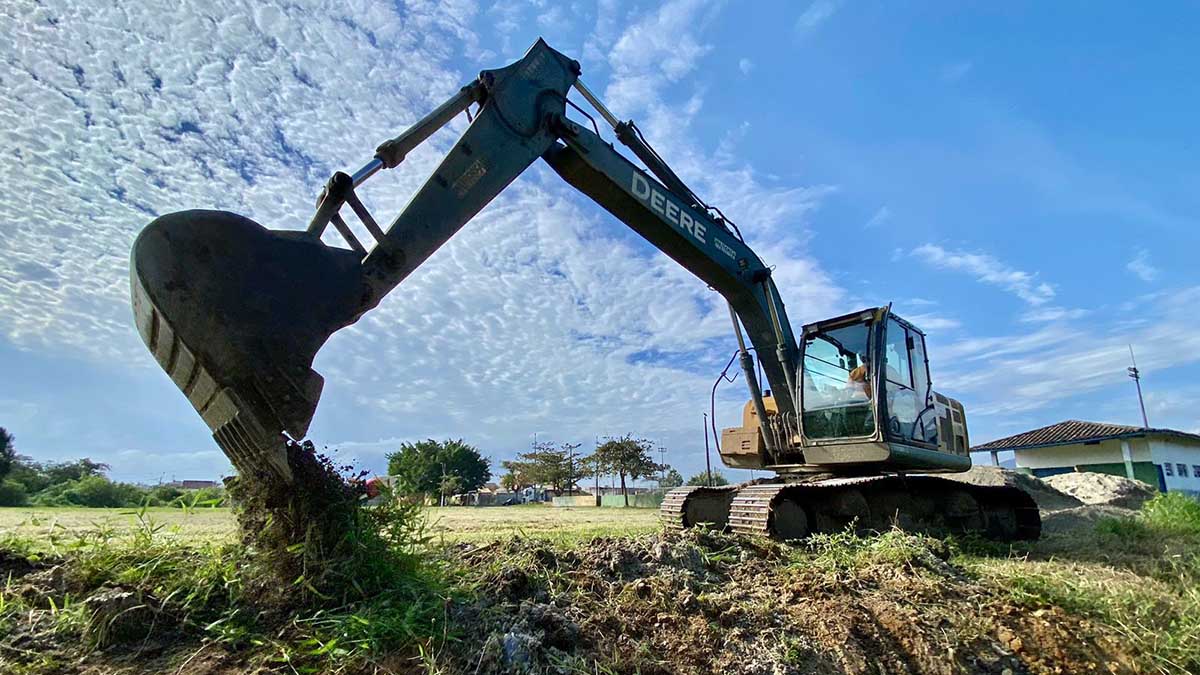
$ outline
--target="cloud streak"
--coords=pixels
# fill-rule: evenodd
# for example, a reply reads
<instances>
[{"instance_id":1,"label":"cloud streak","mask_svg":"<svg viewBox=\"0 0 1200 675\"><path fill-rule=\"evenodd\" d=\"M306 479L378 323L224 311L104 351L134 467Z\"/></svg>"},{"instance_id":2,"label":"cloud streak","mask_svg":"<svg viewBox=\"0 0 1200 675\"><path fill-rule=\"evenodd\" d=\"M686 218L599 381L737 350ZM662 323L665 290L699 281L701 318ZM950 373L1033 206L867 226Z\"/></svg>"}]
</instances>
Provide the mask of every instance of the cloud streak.
<instances>
[{"instance_id":1,"label":"cloud streak","mask_svg":"<svg viewBox=\"0 0 1200 675\"><path fill-rule=\"evenodd\" d=\"M1056 296L1053 287L1046 283L1037 281L1036 275L1014 268L990 255L957 250L948 250L935 244L924 244L912 250L911 255L936 268L962 272L971 275L979 282L995 286L1013 294L1030 305L1039 306L1048 302Z\"/></svg>"}]
</instances>

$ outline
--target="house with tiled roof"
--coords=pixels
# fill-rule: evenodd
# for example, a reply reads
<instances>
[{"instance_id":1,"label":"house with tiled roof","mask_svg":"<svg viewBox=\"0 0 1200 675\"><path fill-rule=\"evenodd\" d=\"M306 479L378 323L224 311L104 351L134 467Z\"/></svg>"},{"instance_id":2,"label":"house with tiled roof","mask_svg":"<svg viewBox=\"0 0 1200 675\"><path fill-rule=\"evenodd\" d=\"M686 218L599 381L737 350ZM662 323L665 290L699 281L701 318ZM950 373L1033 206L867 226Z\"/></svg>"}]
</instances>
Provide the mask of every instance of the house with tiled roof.
<instances>
[{"instance_id":1,"label":"house with tiled roof","mask_svg":"<svg viewBox=\"0 0 1200 675\"><path fill-rule=\"evenodd\" d=\"M991 451L994 462L1001 451L1014 452L1017 468L1041 477L1076 471L1100 472L1136 478L1166 491L1177 491L1200 494L1200 435L1171 429L1151 428L1073 420L1069 420L974 446L971 451Z\"/></svg>"}]
</instances>

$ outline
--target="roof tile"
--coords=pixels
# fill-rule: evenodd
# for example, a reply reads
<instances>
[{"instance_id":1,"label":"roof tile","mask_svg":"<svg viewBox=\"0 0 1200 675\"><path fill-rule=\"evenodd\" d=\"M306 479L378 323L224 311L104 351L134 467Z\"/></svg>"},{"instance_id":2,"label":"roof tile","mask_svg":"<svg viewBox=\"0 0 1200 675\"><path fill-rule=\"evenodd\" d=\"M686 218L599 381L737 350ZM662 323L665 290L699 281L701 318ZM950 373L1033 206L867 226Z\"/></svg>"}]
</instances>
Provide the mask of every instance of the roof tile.
<instances>
[{"instance_id":1,"label":"roof tile","mask_svg":"<svg viewBox=\"0 0 1200 675\"><path fill-rule=\"evenodd\" d=\"M1188 438L1200 441L1200 435L1168 429L1150 428L1075 420L1067 420L1062 422L992 441L973 447L972 451L991 450L1007 450L1060 444L1126 436L1149 434L1160 434Z\"/></svg>"}]
</instances>

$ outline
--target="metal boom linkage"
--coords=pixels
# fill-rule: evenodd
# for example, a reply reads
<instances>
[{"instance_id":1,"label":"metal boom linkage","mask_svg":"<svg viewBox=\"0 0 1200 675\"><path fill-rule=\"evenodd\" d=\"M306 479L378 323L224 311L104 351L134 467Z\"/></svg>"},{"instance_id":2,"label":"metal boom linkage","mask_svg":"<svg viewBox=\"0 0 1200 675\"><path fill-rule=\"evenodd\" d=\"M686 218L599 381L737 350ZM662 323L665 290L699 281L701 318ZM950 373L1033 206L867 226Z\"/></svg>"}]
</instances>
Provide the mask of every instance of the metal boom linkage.
<instances>
[{"instance_id":1,"label":"metal boom linkage","mask_svg":"<svg viewBox=\"0 0 1200 675\"><path fill-rule=\"evenodd\" d=\"M740 344L739 318L757 354L783 420L795 419L796 342L769 269L721 215L715 215L647 144L632 122L620 122L579 79L580 65L539 40L520 61L500 69L483 71L478 78L399 136L380 145L374 158L352 176L338 172L329 182L307 231L319 235L330 221L363 258L362 267L369 292L362 311L372 308L540 156L568 182L722 295L730 305ZM480 111L431 176L386 231L380 230L353 191L381 169L397 167L409 152L474 103ZM593 129L578 124L565 116L569 89L575 88L654 175L648 174L620 154ZM379 244L368 254L337 213L347 203ZM762 407L762 396L751 359L742 344L742 365L756 406ZM768 450L776 450L781 432L767 428L765 412L760 414Z\"/></svg>"}]
</instances>

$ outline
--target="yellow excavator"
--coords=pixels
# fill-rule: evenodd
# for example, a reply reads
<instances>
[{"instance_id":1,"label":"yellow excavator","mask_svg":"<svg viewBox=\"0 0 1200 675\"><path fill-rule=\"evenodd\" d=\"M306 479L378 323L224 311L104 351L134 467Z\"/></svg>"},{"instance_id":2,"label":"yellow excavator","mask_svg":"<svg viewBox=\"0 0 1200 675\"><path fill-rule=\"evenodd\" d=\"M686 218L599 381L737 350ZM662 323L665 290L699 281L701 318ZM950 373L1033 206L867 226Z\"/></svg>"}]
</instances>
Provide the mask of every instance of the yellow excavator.
<instances>
[{"instance_id":1,"label":"yellow excavator","mask_svg":"<svg viewBox=\"0 0 1200 675\"><path fill-rule=\"evenodd\" d=\"M157 217L137 238L131 256L132 302L137 328L151 352L212 430L215 441L243 476L260 481L292 481L285 444L305 437L324 383L311 366L316 353L332 333L357 321L540 157L563 178L728 300L742 373L750 390L742 427L723 431L719 454L728 466L772 471L776 478L734 487L691 487L669 492L660 512L669 524L685 527L701 524L790 539L849 526L875 530L895 525L921 531L975 532L997 539L1037 538L1041 527L1033 499L1016 488L972 485L929 475L971 468L963 406L932 390L923 333L884 306L804 326L798 342L769 268L748 245L737 225L687 187L630 121L619 121L581 81L579 64L538 40L518 62L482 74L406 131L380 145L371 160L354 174L334 173L320 195L315 213L304 230L271 230L232 212L192 210ZM388 228L380 227L355 190L381 170L393 168L438 129L474 106L470 125ZM597 115L645 168L637 166L601 137ZM364 246L342 214L348 210L375 242ZM321 238L332 225L346 246L327 245ZM567 96L576 91L595 116Z\"/></svg>"}]
</instances>

